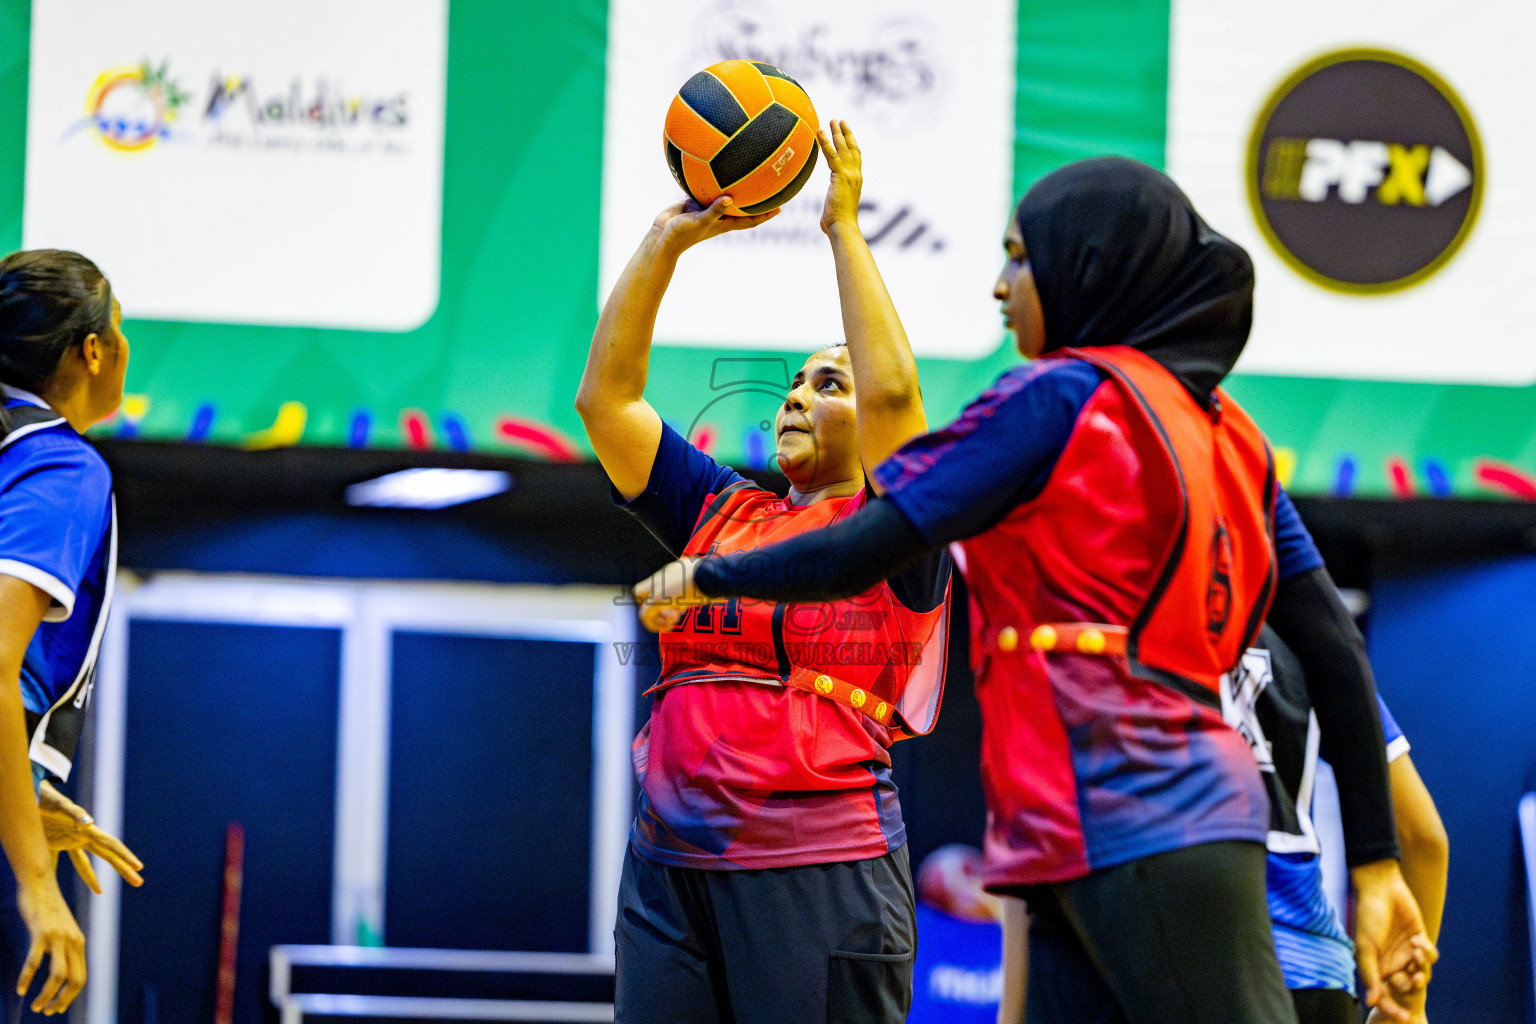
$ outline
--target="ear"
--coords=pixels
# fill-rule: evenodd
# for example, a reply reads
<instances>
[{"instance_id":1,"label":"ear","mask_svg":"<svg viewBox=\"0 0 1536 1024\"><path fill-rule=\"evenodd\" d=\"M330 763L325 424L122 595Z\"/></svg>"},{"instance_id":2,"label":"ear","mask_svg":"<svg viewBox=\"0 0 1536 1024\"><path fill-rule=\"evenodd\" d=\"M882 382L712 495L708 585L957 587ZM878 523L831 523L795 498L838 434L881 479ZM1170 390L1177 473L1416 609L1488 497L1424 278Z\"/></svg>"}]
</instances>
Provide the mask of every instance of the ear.
<instances>
[{"instance_id":1,"label":"ear","mask_svg":"<svg viewBox=\"0 0 1536 1024\"><path fill-rule=\"evenodd\" d=\"M79 349L86 371L91 376L98 376L102 371L104 364L105 345L98 333L92 332L81 341Z\"/></svg>"}]
</instances>

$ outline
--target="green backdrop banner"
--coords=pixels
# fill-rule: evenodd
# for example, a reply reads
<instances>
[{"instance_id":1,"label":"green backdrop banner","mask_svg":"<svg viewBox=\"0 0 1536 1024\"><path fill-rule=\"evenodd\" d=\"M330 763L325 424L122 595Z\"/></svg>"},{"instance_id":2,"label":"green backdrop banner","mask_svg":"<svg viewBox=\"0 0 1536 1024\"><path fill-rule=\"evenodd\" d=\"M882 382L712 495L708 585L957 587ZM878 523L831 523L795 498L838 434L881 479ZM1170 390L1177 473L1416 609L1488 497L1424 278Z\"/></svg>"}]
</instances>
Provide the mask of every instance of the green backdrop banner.
<instances>
[{"instance_id":1,"label":"green backdrop banner","mask_svg":"<svg viewBox=\"0 0 1536 1024\"><path fill-rule=\"evenodd\" d=\"M535 4L456 0L449 7L439 302L422 326L399 333L135 319L133 294L121 294L133 351L125 409L100 429L105 434L228 444L470 448L565 460L590 456L572 402L596 316L607 18L606 0ZM1296 493L1536 495L1536 388L1238 375L1230 387L1281 448L1282 472ZM1061 163L1087 156L1120 152L1162 167L1168 139L1170 0L1019 1L1014 186L1017 193ZM708 389L741 353L723 343L719 348L656 348L647 396L663 416L730 461L761 464L767 452L761 427L775 403L764 387ZM25 0L0 0L0 78L13 115L0 121L0 251L22 245L26 127L20 115L28 89L31 8ZM978 360L919 360L931 423L944 423L1016 357L1000 333L996 352ZM975 300L985 303L990 281L979 281Z\"/></svg>"}]
</instances>

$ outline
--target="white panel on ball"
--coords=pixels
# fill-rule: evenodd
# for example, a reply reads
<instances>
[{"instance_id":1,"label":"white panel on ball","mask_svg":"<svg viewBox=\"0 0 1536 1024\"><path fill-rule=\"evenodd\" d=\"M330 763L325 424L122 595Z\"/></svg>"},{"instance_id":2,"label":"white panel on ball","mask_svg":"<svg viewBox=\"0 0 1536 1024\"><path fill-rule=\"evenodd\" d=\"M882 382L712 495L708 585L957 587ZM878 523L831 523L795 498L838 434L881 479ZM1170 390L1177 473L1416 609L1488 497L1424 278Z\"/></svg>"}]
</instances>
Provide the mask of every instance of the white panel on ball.
<instances>
[{"instance_id":1,"label":"white panel on ball","mask_svg":"<svg viewBox=\"0 0 1536 1024\"><path fill-rule=\"evenodd\" d=\"M918 0L611 0L609 11L599 303L604 300L657 211L680 198L663 156L663 120L672 96L692 74L723 59L754 59L779 66L806 88L824 125L831 117L850 121L864 155L864 211L860 221L918 356L972 360L996 350L1004 338L991 290L1002 261L1001 240L1011 206L1017 9L1015 0L952 0L940 6ZM663 344L805 351L842 339L833 261L818 224L827 178L824 162L772 223L709 241L683 257L657 322L656 341Z\"/></svg>"},{"instance_id":2,"label":"white panel on ball","mask_svg":"<svg viewBox=\"0 0 1536 1024\"><path fill-rule=\"evenodd\" d=\"M383 9L368 0L264 0L259 5L189 0L32 0L23 245L77 249L96 260L110 277L130 318L386 330L413 330L436 310L439 289L447 0L415 0Z\"/></svg>"}]
</instances>

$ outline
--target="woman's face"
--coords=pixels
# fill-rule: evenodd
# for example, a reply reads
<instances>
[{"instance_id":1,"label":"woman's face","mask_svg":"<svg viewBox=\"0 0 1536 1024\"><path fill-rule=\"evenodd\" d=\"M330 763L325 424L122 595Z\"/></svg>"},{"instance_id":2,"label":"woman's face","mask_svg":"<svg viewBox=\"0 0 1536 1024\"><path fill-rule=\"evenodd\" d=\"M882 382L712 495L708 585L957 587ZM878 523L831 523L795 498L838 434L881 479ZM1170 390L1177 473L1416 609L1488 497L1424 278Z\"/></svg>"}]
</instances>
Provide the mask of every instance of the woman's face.
<instances>
[{"instance_id":1,"label":"woman's face","mask_svg":"<svg viewBox=\"0 0 1536 1024\"><path fill-rule=\"evenodd\" d=\"M1046 341L1042 306L1017 219L1012 217L1003 241L1007 259L994 288L994 296L1001 304L1005 328L1014 331L1017 349L1025 358L1034 359L1044 351Z\"/></svg>"},{"instance_id":2,"label":"woman's face","mask_svg":"<svg viewBox=\"0 0 1536 1024\"><path fill-rule=\"evenodd\" d=\"M859 464L853 373L847 348L839 347L812 354L794 378L790 389L775 418L778 467L799 491L809 491L858 476Z\"/></svg>"}]
</instances>

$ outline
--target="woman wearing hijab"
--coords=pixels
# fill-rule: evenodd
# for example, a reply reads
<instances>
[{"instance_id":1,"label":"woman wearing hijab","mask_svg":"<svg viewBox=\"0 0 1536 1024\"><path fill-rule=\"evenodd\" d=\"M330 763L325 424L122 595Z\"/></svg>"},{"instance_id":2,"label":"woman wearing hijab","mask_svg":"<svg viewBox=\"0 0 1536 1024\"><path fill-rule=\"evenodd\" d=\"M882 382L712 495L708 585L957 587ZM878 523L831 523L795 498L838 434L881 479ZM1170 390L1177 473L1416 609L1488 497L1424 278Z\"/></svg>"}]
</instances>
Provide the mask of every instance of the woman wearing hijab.
<instances>
[{"instance_id":1,"label":"woman wearing hijab","mask_svg":"<svg viewBox=\"0 0 1536 1024\"><path fill-rule=\"evenodd\" d=\"M1398 868L1380 720L1362 639L1339 601L1314 545L1275 479L1272 454L1259 429L1218 386L1240 356L1251 326L1253 269L1245 251L1208 227L1169 178L1130 159L1102 158L1069 165L1039 181L1022 200L1004 238L1007 262L994 290L1027 364L1006 372L948 427L910 442L873 472L885 495L839 525L754 551L671 565L636 589L640 599L697 601L730 596L810 602L854 593L942 545L958 542L972 598L972 654L983 717L982 774L988 805L987 888L1026 898L1032 911L1029 1022L1295 1022L1275 955L1265 900L1266 796L1250 750L1222 716L1224 684L1266 617L1301 658L1340 790L1357 905L1357 942L1368 1001L1406 1020L1382 976L1403 987L1423 985L1434 953Z\"/></svg>"}]
</instances>

